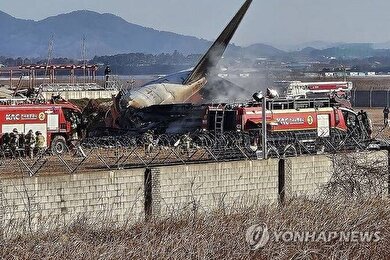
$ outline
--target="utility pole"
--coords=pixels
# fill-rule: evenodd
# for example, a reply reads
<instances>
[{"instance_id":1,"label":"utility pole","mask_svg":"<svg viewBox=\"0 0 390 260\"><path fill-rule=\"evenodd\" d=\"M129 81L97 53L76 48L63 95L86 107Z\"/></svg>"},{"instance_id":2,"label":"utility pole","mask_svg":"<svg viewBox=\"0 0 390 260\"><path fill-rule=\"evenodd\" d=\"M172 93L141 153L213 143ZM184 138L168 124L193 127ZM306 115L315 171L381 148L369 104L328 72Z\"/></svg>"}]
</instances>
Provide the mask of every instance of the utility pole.
<instances>
[{"instance_id":1,"label":"utility pole","mask_svg":"<svg viewBox=\"0 0 390 260\"><path fill-rule=\"evenodd\" d=\"M262 105L262 143L263 159L268 159L268 155L267 150L268 150L267 143L267 134L266 115L266 104L267 100L266 96L263 96Z\"/></svg>"}]
</instances>

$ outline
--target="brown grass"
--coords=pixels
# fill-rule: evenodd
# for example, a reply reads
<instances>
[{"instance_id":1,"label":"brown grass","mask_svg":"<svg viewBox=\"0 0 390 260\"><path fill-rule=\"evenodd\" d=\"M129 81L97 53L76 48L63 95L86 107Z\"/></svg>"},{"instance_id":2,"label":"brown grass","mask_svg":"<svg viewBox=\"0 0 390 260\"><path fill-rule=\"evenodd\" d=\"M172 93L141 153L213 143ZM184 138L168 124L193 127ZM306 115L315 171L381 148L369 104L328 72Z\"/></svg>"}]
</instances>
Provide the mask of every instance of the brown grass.
<instances>
[{"instance_id":1,"label":"brown grass","mask_svg":"<svg viewBox=\"0 0 390 260\"><path fill-rule=\"evenodd\" d=\"M286 203L284 207L279 207L274 205L254 207L226 212L215 212L211 214L184 215L125 226L117 226L106 221L97 221L93 223L83 218L75 221L67 227L48 232L22 236L1 242L0 257L4 259L132 259L145 258L149 259L164 258L184 259L188 258L217 259L303 259L312 258L355 259L380 258L385 259L390 257L390 208L387 200L377 199L348 201L332 199L293 199ZM345 243L337 241L328 242L287 243L271 241L262 249L251 251L245 241L246 229L251 225L265 222L271 231L361 231L380 232L381 238L380 242L362 243Z\"/></svg>"}]
</instances>

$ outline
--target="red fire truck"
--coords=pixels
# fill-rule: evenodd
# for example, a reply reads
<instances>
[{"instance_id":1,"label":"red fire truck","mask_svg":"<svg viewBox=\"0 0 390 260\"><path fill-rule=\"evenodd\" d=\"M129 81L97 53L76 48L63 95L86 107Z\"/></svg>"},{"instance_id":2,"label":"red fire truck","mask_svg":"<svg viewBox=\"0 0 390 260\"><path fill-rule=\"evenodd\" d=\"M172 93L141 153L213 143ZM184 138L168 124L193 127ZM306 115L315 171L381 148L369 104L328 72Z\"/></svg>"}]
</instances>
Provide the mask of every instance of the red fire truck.
<instances>
[{"instance_id":1,"label":"red fire truck","mask_svg":"<svg viewBox=\"0 0 390 260\"><path fill-rule=\"evenodd\" d=\"M81 112L79 108L71 103L63 100L59 101L39 102L32 102L27 99L0 99L0 121L1 137L6 133L10 133L16 128L19 134L25 134L31 129L34 133L39 130L45 138L46 146L50 148L53 153L62 154L67 148L67 144L75 132L80 134Z\"/></svg>"},{"instance_id":2,"label":"red fire truck","mask_svg":"<svg viewBox=\"0 0 390 260\"><path fill-rule=\"evenodd\" d=\"M366 113L362 112L358 113L348 108L341 107L332 103L330 99L323 98L311 99L298 99L296 100L285 98L267 100L266 110L267 140L275 145L281 154L287 147L302 145L312 143L312 149L318 149L314 146L320 139L327 140L333 144L355 140L362 141L369 140L371 132L371 122ZM262 110L262 104L258 102L242 104L234 106L229 105L209 106L203 118L202 125L203 129L222 133L226 131L238 131L245 132L251 135L253 139L253 143L260 142L263 121Z\"/></svg>"}]
</instances>

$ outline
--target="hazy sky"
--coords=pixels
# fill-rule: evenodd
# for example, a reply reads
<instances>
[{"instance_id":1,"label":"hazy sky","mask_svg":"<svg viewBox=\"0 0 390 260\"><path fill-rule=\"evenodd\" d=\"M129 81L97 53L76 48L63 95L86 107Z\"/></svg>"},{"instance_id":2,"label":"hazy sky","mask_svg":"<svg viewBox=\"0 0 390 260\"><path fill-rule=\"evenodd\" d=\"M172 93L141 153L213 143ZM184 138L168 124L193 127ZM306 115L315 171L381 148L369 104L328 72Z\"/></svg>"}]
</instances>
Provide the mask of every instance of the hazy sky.
<instances>
[{"instance_id":1,"label":"hazy sky","mask_svg":"<svg viewBox=\"0 0 390 260\"><path fill-rule=\"evenodd\" d=\"M333 42L341 41L346 42L385 42L390 41L390 0L254 0L252 5L238 30L233 42L240 45L246 45L258 42L264 43L293 44L319 40ZM244 1L240 0L120 0L0 0L0 10L18 18L38 20L57 14L84 9L115 14L130 22L157 29L205 38L210 40L215 38L235 13Z\"/></svg>"}]
</instances>

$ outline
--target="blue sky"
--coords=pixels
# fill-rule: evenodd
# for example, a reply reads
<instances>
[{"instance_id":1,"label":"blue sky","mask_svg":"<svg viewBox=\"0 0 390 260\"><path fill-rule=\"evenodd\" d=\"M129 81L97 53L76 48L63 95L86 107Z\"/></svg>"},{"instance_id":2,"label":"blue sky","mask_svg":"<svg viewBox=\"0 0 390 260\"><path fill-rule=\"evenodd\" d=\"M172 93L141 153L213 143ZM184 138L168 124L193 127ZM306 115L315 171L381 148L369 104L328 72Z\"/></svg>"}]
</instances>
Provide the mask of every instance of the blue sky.
<instances>
[{"instance_id":1,"label":"blue sky","mask_svg":"<svg viewBox=\"0 0 390 260\"><path fill-rule=\"evenodd\" d=\"M390 9L390 1L386 0L281 0L254 0L250 9L233 40L235 44L244 45L258 42L276 44L294 44L319 40L331 42L385 42L390 41L390 17L388 13ZM18 18L38 20L57 14L86 9L103 13L112 13L121 17L130 22L161 30L171 31L182 34L195 36L211 40L218 34L242 4L244 0L146 0L142 1L129 0L1 0L0 10Z\"/></svg>"}]
</instances>

